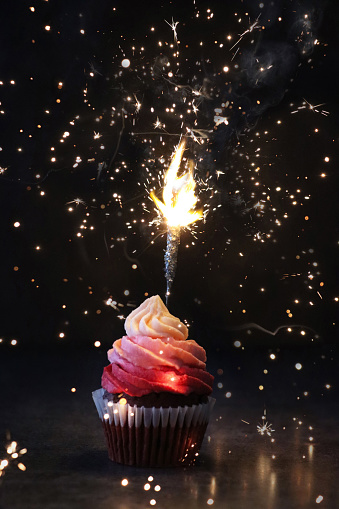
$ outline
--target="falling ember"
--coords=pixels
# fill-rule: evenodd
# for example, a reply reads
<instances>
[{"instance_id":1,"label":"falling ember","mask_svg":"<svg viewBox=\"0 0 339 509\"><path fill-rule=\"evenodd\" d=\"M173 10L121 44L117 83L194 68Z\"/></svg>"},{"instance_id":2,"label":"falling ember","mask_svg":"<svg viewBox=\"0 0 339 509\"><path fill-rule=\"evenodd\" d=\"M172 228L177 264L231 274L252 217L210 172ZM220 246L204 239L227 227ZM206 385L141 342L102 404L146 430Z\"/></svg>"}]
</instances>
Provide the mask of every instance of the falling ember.
<instances>
[{"instance_id":1,"label":"falling ember","mask_svg":"<svg viewBox=\"0 0 339 509\"><path fill-rule=\"evenodd\" d=\"M166 301L167 302L170 291L174 278L176 269L178 249L180 241L180 232L181 228L189 225L203 217L202 211L196 211L194 208L197 202L197 197L194 192L196 184L193 177L193 163L191 160L189 171L183 174L179 177L177 176L185 147L185 141L182 141L175 152L165 176L165 185L163 191L163 202L156 197L153 191L149 194L166 220L168 228L166 252L165 253L165 275L167 284Z\"/></svg>"}]
</instances>

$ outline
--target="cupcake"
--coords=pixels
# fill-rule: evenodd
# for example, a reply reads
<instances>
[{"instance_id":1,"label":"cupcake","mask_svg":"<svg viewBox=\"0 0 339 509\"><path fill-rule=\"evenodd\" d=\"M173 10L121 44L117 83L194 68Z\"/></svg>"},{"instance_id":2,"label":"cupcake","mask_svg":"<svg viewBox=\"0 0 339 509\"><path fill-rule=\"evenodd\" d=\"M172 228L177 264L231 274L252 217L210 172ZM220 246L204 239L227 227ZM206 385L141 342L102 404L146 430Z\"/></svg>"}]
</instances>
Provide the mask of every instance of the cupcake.
<instances>
[{"instance_id":1,"label":"cupcake","mask_svg":"<svg viewBox=\"0 0 339 509\"><path fill-rule=\"evenodd\" d=\"M102 423L108 448L109 457L112 461L123 464L146 467L190 465L196 461L215 400L210 397L214 377L206 371L206 351L193 340L187 340L189 330L179 319L171 315L159 296L153 296L145 301L126 318L125 325L126 335L114 342L113 348L108 351L109 365L104 368L101 382L102 388L93 392L93 398Z\"/></svg>"}]
</instances>

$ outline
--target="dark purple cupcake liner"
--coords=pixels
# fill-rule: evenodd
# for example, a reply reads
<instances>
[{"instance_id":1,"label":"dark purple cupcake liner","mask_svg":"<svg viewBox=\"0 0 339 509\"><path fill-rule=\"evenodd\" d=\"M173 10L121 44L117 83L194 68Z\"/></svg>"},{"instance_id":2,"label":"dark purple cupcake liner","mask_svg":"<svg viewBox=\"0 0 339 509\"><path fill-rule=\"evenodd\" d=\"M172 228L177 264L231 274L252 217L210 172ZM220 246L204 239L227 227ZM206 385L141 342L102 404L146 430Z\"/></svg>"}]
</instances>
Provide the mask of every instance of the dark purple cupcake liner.
<instances>
[{"instance_id":1,"label":"dark purple cupcake liner","mask_svg":"<svg viewBox=\"0 0 339 509\"><path fill-rule=\"evenodd\" d=\"M103 427L107 444L109 457L112 461L123 464L144 467L162 467L188 465L193 464L198 456L207 426L210 414L215 402L213 398L209 397L208 402L196 405L172 408L149 408L125 405L103 399L103 389L93 392L93 398L97 408Z\"/></svg>"}]
</instances>

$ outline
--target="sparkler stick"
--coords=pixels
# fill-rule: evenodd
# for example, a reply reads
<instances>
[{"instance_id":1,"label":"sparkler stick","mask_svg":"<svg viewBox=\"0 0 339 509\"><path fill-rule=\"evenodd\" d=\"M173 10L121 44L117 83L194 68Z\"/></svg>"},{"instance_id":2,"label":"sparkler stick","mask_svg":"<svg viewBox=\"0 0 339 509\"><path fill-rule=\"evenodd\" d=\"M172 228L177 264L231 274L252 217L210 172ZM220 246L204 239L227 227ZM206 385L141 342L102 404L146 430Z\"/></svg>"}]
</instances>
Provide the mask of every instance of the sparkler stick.
<instances>
[{"instance_id":1,"label":"sparkler stick","mask_svg":"<svg viewBox=\"0 0 339 509\"><path fill-rule=\"evenodd\" d=\"M203 217L202 211L194 211L197 200L194 191L196 184L193 177L193 163L191 160L189 171L183 174L178 178L177 175L185 147L185 141L182 141L178 147L172 159L168 170L165 176L165 185L163 191L163 202L156 197L153 191L149 194L166 220L168 229L167 234L167 244L165 254L165 274L167 286L166 289L166 305L167 303L176 270L181 228L188 225Z\"/></svg>"},{"instance_id":2,"label":"sparkler stick","mask_svg":"<svg viewBox=\"0 0 339 509\"><path fill-rule=\"evenodd\" d=\"M170 294L171 287L174 279L177 265L178 250L180 242L180 227L168 227L166 251L164 256L165 264L165 275L167 284L166 293L166 306L168 303L168 298Z\"/></svg>"}]
</instances>

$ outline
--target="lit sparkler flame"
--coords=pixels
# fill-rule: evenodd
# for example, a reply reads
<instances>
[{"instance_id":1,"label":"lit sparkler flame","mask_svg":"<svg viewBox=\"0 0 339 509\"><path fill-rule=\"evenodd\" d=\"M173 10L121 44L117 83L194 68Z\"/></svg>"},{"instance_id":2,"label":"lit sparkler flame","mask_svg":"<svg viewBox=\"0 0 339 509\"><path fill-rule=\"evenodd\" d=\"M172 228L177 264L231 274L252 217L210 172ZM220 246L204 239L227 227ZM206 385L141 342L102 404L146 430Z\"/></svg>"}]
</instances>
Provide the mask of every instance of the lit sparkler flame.
<instances>
[{"instance_id":1,"label":"lit sparkler flame","mask_svg":"<svg viewBox=\"0 0 339 509\"><path fill-rule=\"evenodd\" d=\"M171 286L174 279L176 269L178 249L180 241L180 229L191 224L204 216L201 210L193 210L198 199L194 192L196 185L193 176L193 162L190 161L190 170L179 177L177 176L185 147L185 141L182 141L175 152L165 176L165 185L163 191L163 202L156 197L153 191L149 193L155 204L166 220L168 228L167 245L165 255L165 275L167 283L166 302L167 302Z\"/></svg>"},{"instance_id":2,"label":"lit sparkler flame","mask_svg":"<svg viewBox=\"0 0 339 509\"><path fill-rule=\"evenodd\" d=\"M190 163L191 166L189 172L185 173L181 176L177 177L178 172L185 147L184 140L178 147L173 157L170 165L165 177L165 185L163 191L163 202L156 197L153 191L149 194L166 220L168 227L183 227L188 225L203 217L202 211L195 211L194 208L197 202L197 197L194 192L196 185L193 176L193 162Z\"/></svg>"}]
</instances>

